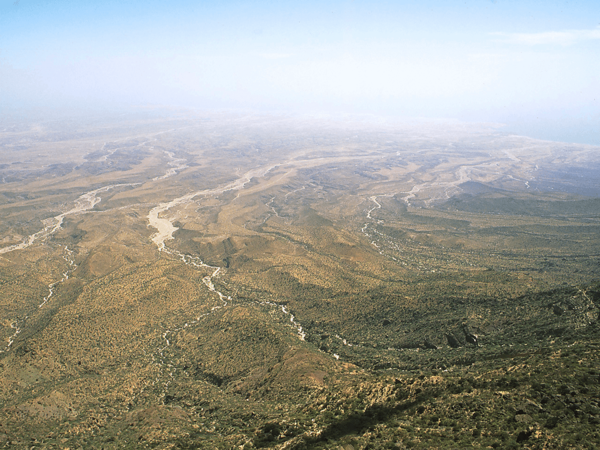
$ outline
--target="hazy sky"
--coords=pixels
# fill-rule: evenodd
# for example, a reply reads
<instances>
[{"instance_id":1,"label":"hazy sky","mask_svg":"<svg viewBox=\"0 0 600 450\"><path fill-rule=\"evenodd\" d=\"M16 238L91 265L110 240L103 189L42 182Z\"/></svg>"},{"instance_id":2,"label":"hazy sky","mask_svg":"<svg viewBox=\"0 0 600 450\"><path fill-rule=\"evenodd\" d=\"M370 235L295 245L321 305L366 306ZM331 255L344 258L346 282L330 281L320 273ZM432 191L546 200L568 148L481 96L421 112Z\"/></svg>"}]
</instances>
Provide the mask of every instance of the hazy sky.
<instances>
[{"instance_id":1,"label":"hazy sky","mask_svg":"<svg viewBox=\"0 0 600 450\"><path fill-rule=\"evenodd\" d=\"M22 108L106 107L113 105L177 105L203 108L248 108L263 111L344 112L502 122L525 134L600 144L600 1L513 0L377 1L137 1L0 0L0 109Z\"/></svg>"}]
</instances>

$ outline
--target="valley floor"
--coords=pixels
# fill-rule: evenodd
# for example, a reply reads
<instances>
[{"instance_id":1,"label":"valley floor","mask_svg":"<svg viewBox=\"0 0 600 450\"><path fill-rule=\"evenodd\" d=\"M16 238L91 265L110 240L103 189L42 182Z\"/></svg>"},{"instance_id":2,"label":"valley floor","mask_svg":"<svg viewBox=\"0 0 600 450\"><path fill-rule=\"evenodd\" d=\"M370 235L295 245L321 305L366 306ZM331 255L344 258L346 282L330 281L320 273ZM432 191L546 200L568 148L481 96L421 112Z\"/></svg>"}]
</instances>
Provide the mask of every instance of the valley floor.
<instances>
[{"instance_id":1,"label":"valley floor","mask_svg":"<svg viewBox=\"0 0 600 450\"><path fill-rule=\"evenodd\" d=\"M170 113L164 116L63 124L50 123L0 132L0 275L0 448L344 448L596 448L600 443L600 327L600 164L598 148L503 135L490 126L443 124L368 124L303 119Z\"/></svg>"}]
</instances>

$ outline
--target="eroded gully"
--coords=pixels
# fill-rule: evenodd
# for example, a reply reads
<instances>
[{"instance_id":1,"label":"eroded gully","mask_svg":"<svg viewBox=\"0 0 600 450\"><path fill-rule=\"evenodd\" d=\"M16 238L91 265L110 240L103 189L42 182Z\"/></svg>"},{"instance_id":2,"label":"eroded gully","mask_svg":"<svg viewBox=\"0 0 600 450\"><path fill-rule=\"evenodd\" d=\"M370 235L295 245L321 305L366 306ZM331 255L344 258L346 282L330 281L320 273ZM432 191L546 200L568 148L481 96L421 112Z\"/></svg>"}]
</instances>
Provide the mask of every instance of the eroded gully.
<instances>
[{"instance_id":1,"label":"eroded gully","mask_svg":"<svg viewBox=\"0 0 600 450\"><path fill-rule=\"evenodd\" d=\"M202 314L178 327L165 330L162 335L165 345L157 350L156 355L152 355L153 360L159 367L160 372L152 384L158 384L165 371L168 371L169 379L162 383L162 395L164 399L168 387L174 379L174 374L178 369L170 364L165 356L164 351L171 345L170 336L197 323L204 317L227 306L232 297L224 294L215 287L213 281L220 273L221 267L209 265L202 261L199 257L182 253L166 246L165 242L174 239L173 234L179 229L172 224L173 219L164 216L169 210L177 206L188 203L199 197L204 197L218 195L230 191L241 190L255 177L262 177L279 165L274 165L261 168L253 169L234 181L218 188L201 190L179 197L169 202L161 203L151 210L148 215L149 225L158 231L151 237L152 242L156 245L159 251L170 255L180 260L187 265L199 269L210 269L210 275L205 276L202 280L207 289L219 297L221 304L212 307L210 311ZM283 314L289 317L290 324L295 329L300 340L305 340L306 334L300 324L295 320L295 316L283 305L266 301L256 303L268 306L280 308Z\"/></svg>"}]
</instances>

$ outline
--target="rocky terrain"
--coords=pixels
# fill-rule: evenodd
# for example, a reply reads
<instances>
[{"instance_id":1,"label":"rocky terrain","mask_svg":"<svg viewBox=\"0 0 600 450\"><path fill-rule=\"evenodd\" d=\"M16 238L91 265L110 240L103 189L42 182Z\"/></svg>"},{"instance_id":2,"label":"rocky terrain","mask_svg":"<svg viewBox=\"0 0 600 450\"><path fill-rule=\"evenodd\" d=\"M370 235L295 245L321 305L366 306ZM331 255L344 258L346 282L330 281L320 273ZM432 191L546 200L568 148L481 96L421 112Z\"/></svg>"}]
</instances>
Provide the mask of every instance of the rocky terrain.
<instances>
[{"instance_id":1,"label":"rocky terrain","mask_svg":"<svg viewBox=\"0 0 600 450\"><path fill-rule=\"evenodd\" d=\"M504 134L492 125L264 117L155 110L118 118L3 125L0 141L0 448L324 448L596 448L600 443L600 147L542 141Z\"/></svg>"}]
</instances>

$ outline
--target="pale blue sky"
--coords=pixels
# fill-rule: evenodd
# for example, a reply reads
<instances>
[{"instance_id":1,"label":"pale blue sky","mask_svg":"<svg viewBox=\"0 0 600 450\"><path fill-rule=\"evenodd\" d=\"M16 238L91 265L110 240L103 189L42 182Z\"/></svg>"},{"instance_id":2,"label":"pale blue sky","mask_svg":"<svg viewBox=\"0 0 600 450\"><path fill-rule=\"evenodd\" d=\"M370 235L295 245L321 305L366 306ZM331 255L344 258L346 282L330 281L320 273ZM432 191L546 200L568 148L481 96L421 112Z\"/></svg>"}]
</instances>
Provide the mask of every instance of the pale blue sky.
<instances>
[{"instance_id":1,"label":"pale blue sky","mask_svg":"<svg viewBox=\"0 0 600 450\"><path fill-rule=\"evenodd\" d=\"M5 111L21 108L109 107L113 105L177 105L203 108L245 108L261 111L362 113L503 122L511 129L534 136L600 144L600 1L505 1L501 0L435 1L181 1L134 1L0 0L0 107Z\"/></svg>"}]
</instances>

